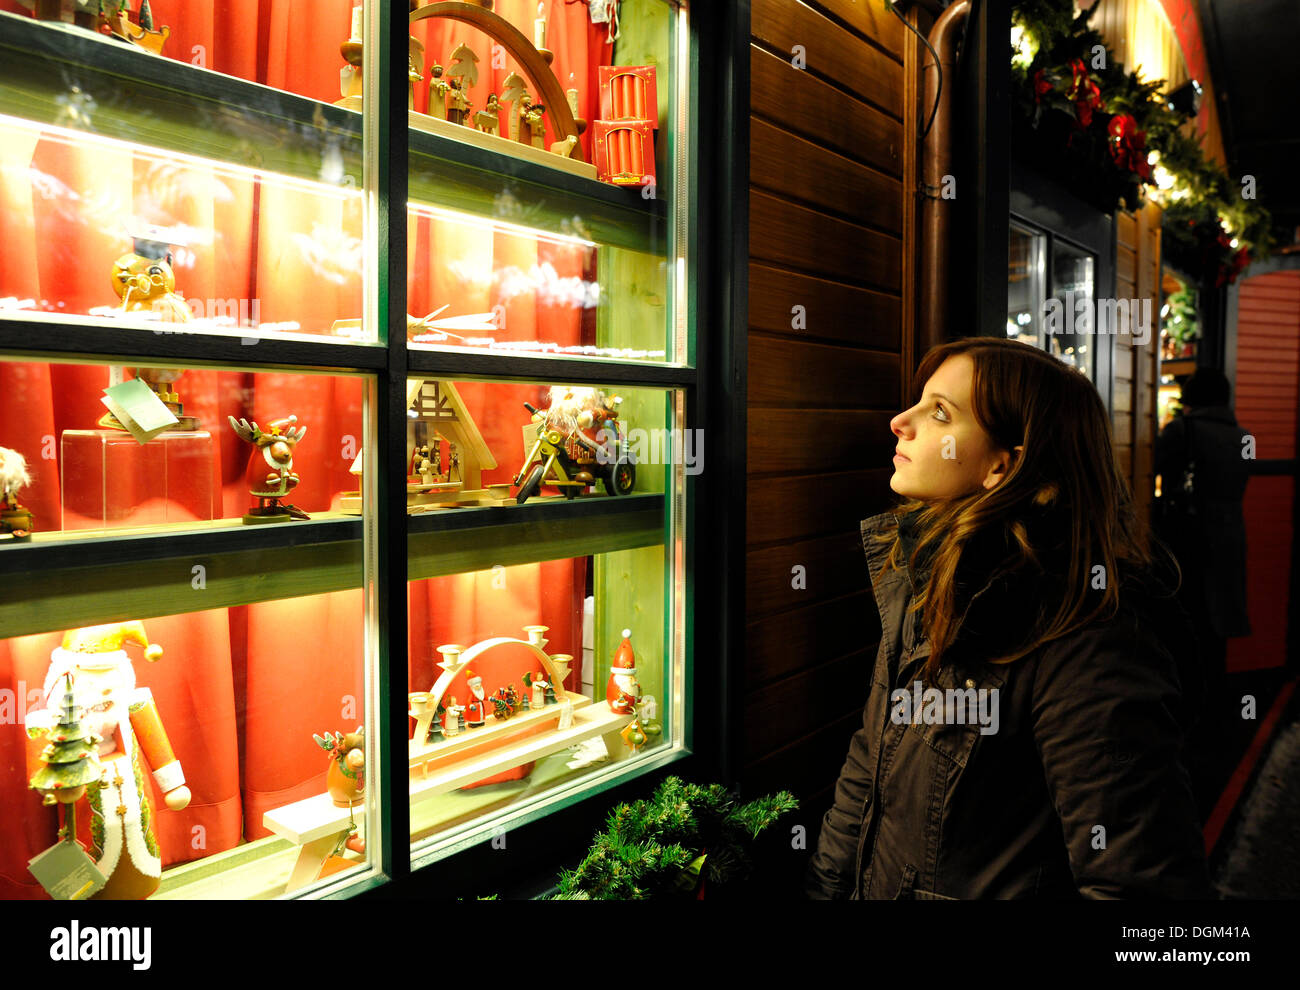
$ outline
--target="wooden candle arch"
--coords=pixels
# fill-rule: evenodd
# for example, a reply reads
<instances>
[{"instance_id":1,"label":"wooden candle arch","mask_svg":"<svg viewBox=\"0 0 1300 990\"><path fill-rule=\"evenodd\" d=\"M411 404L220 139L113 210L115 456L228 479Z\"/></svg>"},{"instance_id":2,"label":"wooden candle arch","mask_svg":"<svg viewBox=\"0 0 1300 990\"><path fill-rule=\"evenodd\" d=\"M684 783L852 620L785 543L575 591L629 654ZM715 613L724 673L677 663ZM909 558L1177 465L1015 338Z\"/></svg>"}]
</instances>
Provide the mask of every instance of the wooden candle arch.
<instances>
[{"instance_id":1,"label":"wooden candle arch","mask_svg":"<svg viewBox=\"0 0 1300 990\"><path fill-rule=\"evenodd\" d=\"M429 692L430 697L429 710L435 712L455 677L481 655L492 648L507 644L526 647L532 651L541 662L550 681L558 694L564 693L562 678L551 656L542 648L547 641L541 637L547 627L526 627L526 632L537 628L540 643L508 637L496 637L481 641L458 654L455 666L449 669L445 667ZM569 671L564 671L563 677L567 677Z\"/></svg>"},{"instance_id":2,"label":"wooden candle arch","mask_svg":"<svg viewBox=\"0 0 1300 990\"><path fill-rule=\"evenodd\" d=\"M516 28L498 14L482 7L463 2L451 2L447 1L423 5L409 14L409 22L413 26L417 21L433 17L442 17L468 24L479 29L504 47L515 59L524 73L538 91L542 102L551 118L553 130L557 141L578 137L578 129L568 105L565 92L543 57L527 38ZM581 145L577 143L571 157L583 161Z\"/></svg>"}]
</instances>

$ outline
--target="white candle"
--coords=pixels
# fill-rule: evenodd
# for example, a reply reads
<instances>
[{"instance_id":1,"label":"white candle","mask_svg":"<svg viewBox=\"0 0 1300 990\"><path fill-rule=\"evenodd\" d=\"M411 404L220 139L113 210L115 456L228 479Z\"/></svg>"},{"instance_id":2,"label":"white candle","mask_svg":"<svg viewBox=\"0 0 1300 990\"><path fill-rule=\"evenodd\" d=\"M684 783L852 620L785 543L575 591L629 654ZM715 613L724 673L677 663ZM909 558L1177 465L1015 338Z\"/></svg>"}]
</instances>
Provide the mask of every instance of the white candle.
<instances>
[{"instance_id":1,"label":"white candle","mask_svg":"<svg viewBox=\"0 0 1300 990\"><path fill-rule=\"evenodd\" d=\"M351 9L351 36L349 40L358 43L362 41L364 6L358 6Z\"/></svg>"},{"instance_id":2,"label":"white candle","mask_svg":"<svg viewBox=\"0 0 1300 990\"><path fill-rule=\"evenodd\" d=\"M578 89L574 86L575 80L575 75L571 72L569 78L569 87L566 92L568 104L572 115L576 120L579 116L578 99Z\"/></svg>"},{"instance_id":3,"label":"white candle","mask_svg":"<svg viewBox=\"0 0 1300 990\"><path fill-rule=\"evenodd\" d=\"M538 16L535 20L534 25L534 44L536 48L540 50L546 48L546 22L544 14L544 3L539 3L538 8Z\"/></svg>"}]
</instances>

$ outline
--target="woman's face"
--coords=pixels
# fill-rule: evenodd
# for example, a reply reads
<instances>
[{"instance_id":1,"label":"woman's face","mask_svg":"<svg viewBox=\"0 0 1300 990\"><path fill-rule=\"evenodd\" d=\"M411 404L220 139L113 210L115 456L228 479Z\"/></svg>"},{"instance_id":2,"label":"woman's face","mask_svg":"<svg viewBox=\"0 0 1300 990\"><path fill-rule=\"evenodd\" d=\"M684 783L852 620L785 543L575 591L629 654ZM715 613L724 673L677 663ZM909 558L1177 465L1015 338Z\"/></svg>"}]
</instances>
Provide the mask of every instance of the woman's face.
<instances>
[{"instance_id":1,"label":"woman's face","mask_svg":"<svg viewBox=\"0 0 1300 990\"><path fill-rule=\"evenodd\" d=\"M997 447L976 420L972 411L971 397L974 366L972 358L959 354L947 358L925 384L921 401L892 419L891 429L898 439L890 486L898 494L926 502L969 494L981 488L991 489L1003 480L1014 462L1014 455Z\"/></svg>"}]
</instances>

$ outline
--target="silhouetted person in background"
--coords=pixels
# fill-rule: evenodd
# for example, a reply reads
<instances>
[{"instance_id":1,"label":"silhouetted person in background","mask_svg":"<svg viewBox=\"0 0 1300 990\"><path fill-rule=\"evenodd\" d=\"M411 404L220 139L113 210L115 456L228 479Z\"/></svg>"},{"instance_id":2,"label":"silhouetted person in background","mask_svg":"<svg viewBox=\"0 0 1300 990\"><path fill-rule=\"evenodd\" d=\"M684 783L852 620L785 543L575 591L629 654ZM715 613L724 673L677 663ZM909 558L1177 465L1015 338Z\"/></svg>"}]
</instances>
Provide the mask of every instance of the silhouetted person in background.
<instances>
[{"instance_id":1,"label":"silhouetted person in background","mask_svg":"<svg viewBox=\"0 0 1300 990\"><path fill-rule=\"evenodd\" d=\"M1251 634L1246 602L1246 537L1242 503L1249 474L1249 460L1243 455L1248 432L1237 423L1231 404L1228 378L1214 368L1198 369L1181 388L1182 415L1172 420L1160 433L1155 444L1155 472L1161 476L1162 499L1171 499L1182 508L1157 519L1156 531L1175 554L1183 574L1179 597L1190 618L1200 650L1205 681L1202 717L1188 739L1188 761L1203 820L1211 811L1223 782L1227 720L1239 716L1239 699L1228 698L1226 682L1226 639ZM1179 498L1188 462L1194 463L1192 496Z\"/></svg>"}]
</instances>

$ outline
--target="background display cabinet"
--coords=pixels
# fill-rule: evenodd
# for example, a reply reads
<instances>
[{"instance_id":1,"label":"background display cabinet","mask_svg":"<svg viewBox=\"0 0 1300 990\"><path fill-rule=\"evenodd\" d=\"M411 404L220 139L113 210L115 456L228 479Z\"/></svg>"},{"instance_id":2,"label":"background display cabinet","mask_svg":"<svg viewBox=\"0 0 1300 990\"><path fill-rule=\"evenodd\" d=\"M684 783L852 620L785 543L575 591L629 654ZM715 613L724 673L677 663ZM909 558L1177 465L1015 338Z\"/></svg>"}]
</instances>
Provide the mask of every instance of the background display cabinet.
<instances>
[{"instance_id":1,"label":"background display cabinet","mask_svg":"<svg viewBox=\"0 0 1300 990\"><path fill-rule=\"evenodd\" d=\"M612 798L700 760L692 742L694 525L704 454L698 427L705 394L695 338L703 284L691 259L708 248L699 214L700 36L685 3L622 0L617 27L585 3L524 0L356 5L352 0L255 0L245 2L0 0L0 660L0 899L341 897L410 888L463 894L466 863L500 836L568 835L579 813L594 832ZM520 861L503 856L472 893L510 892Z\"/></svg>"}]
</instances>

